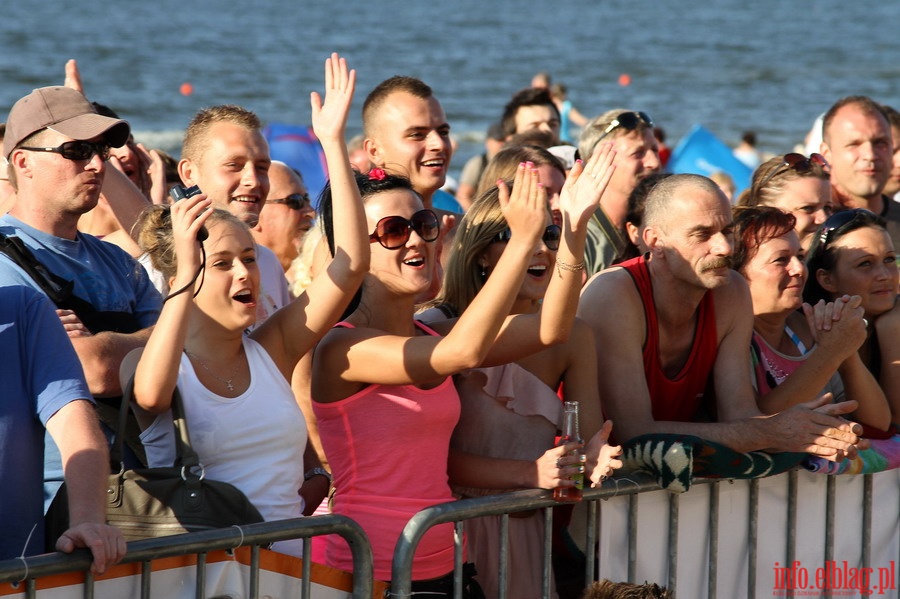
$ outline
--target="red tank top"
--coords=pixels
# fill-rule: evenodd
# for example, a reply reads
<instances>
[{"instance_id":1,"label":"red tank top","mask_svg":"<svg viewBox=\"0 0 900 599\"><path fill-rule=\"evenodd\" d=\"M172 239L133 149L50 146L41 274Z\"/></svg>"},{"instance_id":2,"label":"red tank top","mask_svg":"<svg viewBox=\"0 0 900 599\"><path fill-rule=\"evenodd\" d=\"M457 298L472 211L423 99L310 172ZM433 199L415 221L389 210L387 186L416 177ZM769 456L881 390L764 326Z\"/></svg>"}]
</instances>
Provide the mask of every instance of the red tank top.
<instances>
[{"instance_id":1,"label":"red tank top","mask_svg":"<svg viewBox=\"0 0 900 599\"><path fill-rule=\"evenodd\" d=\"M645 258L639 257L620 264L631 276L641 297L646 318L646 341L643 348L643 360L646 379L651 399L653 418L658 421L674 421L687 422L692 421L703 396L717 356L717 337L714 306L712 294L707 291L700 303L691 352L680 372L673 378L667 377L660 364L659 351L659 327L653 299L652 284Z\"/></svg>"}]
</instances>

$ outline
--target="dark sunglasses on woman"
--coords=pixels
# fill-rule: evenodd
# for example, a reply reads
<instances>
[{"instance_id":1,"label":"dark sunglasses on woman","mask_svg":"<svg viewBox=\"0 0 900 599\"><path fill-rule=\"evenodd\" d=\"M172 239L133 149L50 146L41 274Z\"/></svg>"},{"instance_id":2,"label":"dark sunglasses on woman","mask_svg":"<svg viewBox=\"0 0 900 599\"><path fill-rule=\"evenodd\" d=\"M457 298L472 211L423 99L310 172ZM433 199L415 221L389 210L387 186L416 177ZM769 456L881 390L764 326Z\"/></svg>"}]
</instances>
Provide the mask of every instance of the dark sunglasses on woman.
<instances>
[{"instance_id":1,"label":"dark sunglasses on woman","mask_svg":"<svg viewBox=\"0 0 900 599\"><path fill-rule=\"evenodd\" d=\"M409 219L399 216L390 216L380 219L376 225L375 231L370 234L370 243L378 242L387 249L392 250L402 248L408 241L413 230L426 242L433 242L438 238L440 231L440 222L435 213L427 209L416 212Z\"/></svg>"},{"instance_id":2,"label":"dark sunglasses on woman","mask_svg":"<svg viewBox=\"0 0 900 599\"><path fill-rule=\"evenodd\" d=\"M547 226L542 236L542 240L548 249L554 251L558 250L561 238L561 226L552 223L551 225ZM492 240L492 242L506 242L510 240L511 236L511 232L508 228L496 235Z\"/></svg>"}]
</instances>

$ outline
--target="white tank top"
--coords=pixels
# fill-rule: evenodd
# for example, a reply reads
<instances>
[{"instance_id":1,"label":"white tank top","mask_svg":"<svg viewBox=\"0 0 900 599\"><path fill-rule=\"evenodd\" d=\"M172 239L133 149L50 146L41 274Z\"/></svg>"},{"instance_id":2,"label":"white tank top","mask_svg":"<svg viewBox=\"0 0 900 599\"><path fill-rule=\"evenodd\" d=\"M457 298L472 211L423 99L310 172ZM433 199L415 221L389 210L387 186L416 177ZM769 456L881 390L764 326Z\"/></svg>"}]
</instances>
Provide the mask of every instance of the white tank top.
<instances>
[{"instance_id":1,"label":"white tank top","mask_svg":"<svg viewBox=\"0 0 900 599\"><path fill-rule=\"evenodd\" d=\"M301 517L304 503L298 493L303 481L303 458L307 442L306 422L288 383L264 349L255 341L245 337L243 342L250 368L251 380L248 389L237 398L220 397L201 384L186 354L182 354L177 383L183 399L191 442L203 465L208 478L230 483L242 491L251 501L267 521ZM171 411L160 415L141 435L150 467L171 466L175 455ZM296 548L278 543L274 548L285 553L300 554L302 545L301 539Z\"/></svg>"}]
</instances>

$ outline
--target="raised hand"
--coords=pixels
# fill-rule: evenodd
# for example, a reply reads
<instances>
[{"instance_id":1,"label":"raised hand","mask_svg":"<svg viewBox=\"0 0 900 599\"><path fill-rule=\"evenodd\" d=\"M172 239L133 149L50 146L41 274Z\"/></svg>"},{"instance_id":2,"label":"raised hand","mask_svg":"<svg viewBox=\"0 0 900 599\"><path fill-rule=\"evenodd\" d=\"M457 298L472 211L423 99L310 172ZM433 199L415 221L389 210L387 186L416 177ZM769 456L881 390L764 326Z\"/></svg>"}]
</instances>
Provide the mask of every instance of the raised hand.
<instances>
[{"instance_id":1,"label":"raised hand","mask_svg":"<svg viewBox=\"0 0 900 599\"><path fill-rule=\"evenodd\" d=\"M192 280L201 260L200 248L197 236L201 228L211 214L212 202L202 193L173 203L170 208L170 215L178 267L177 266L176 282L173 288L178 288Z\"/></svg>"},{"instance_id":2,"label":"raised hand","mask_svg":"<svg viewBox=\"0 0 900 599\"><path fill-rule=\"evenodd\" d=\"M531 246L535 245L546 227L548 212L546 196L546 191L539 182L538 170L530 163L520 163L517 171L511 192L503 181L498 181L499 199L500 207L511 233L511 243L518 238L520 242L528 242Z\"/></svg>"},{"instance_id":3,"label":"raised hand","mask_svg":"<svg viewBox=\"0 0 900 599\"><path fill-rule=\"evenodd\" d=\"M346 124L355 89L356 70L348 70L346 59L333 52L331 57L325 60L325 97L323 102L322 97L316 92L311 92L310 98L312 109L312 126L317 137L323 142L336 141L343 143Z\"/></svg>"},{"instance_id":4,"label":"raised hand","mask_svg":"<svg viewBox=\"0 0 900 599\"><path fill-rule=\"evenodd\" d=\"M586 165L579 160L571 170L560 195L559 202L561 212L568 214L572 222L581 222L587 220L594 213L615 169L613 163L615 152L611 143L599 143Z\"/></svg>"}]
</instances>

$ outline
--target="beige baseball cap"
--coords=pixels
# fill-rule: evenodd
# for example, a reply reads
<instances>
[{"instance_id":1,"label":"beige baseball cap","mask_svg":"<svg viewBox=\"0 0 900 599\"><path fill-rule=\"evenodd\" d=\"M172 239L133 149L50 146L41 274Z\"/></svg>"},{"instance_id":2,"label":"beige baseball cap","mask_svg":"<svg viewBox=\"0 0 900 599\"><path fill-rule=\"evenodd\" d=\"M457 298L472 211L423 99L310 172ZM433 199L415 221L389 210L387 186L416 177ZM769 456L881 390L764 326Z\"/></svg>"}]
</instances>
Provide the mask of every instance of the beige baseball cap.
<instances>
[{"instance_id":1,"label":"beige baseball cap","mask_svg":"<svg viewBox=\"0 0 900 599\"><path fill-rule=\"evenodd\" d=\"M126 121L100 115L84 95L70 88L62 86L50 86L36 89L16 102L12 108L7 119L5 136L3 142L3 156L8 158L15 147L23 140L34 133L46 128L50 128L75 140L88 140L102 134L111 147L120 147L126 143L130 134L130 127Z\"/></svg>"}]
</instances>

